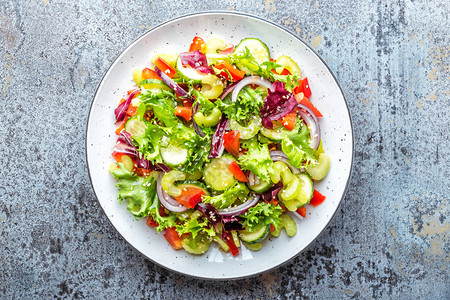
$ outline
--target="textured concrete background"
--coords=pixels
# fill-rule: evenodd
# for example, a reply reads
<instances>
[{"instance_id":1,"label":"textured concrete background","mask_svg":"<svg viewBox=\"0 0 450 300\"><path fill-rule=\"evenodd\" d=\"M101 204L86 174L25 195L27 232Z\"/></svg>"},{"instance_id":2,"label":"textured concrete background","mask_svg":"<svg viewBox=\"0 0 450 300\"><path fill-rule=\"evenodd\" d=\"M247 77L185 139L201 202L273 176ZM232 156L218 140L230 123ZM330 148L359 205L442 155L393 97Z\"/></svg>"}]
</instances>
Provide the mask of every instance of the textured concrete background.
<instances>
[{"instance_id":1,"label":"textured concrete background","mask_svg":"<svg viewBox=\"0 0 450 300\"><path fill-rule=\"evenodd\" d=\"M276 1L209 1L206 5L196 1L91 1L0 1L0 92L2 96L0 136L0 286L0 298L31 299L71 298L236 299L322 298L327 299L357 298L450 299L449 151L450 83L449 3L445 0L427 1L304 1L280 3ZM345 201L329 227L313 246L283 267L253 278L234 282L213 282L193 279L162 269L140 256L118 235L101 210L90 187L84 156L85 125L92 97L102 76L115 57L132 41L154 25L182 14L211 9L234 10L255 14L283 25L296 33L320 53L337 76L348 99L353 118L356 144L354 172Z\"/></svg>"}]
</instances>

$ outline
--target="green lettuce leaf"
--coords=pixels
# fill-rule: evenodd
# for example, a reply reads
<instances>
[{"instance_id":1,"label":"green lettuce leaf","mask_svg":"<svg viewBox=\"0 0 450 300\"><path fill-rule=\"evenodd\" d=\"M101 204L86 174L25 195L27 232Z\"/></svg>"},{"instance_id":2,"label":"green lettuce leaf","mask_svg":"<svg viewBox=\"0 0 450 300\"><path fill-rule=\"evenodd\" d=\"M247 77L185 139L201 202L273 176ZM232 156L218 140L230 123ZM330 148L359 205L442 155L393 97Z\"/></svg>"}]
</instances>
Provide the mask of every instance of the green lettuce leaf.
<instances>
[{"instance_id":1,"label":"green lettuce leaf","mask_svg":"<svg viewBox=\"0 0 450 300\"><path fill-rule=\"evenodd\" d=\"M245 184L238 182L236 185L227 189L221 194L214 196L204 196L202 200L205 203L210 203L217 209L221 209L230 207L231 205L235 203L237 199L245 199L248 197L249 191Z\"/></svg>"},{"instance_id":2,"label":"green lettuce leaf","mask_svg":"<svg viewBox=\"0 0 450 300\"><path fill-rule=\"evenodd\" d=\"M171 127L175 125L180 122L175 115L176 99L173 93L169 91L165 90L160 90L162 91L157 93L147 90L144 93L139 95L139 99L142 101L137 112L137 115L142 117L144 113L150 109L152 109L154 115L157 120L163 122L166 127Z\"/></svg>"},{"instance_id":3,"label":"green lettuce leaf","mask_svg":"<svg viewBox=\"0 0 450 300\"><path fill-rule=\"evenodd\" d=\"M295 129L290 133L284 136L282 142L282 151L286 154L289 159L289 162L294 166L298 168L304 167L309 164L315 165L317 161L314 154L314 150L310 146L310 134L307 126L300 122L301 126L297 130Z\"/></svg>"},{"instance_id":4,"label":"green lettuce leaf","mask_svg":"<svg viewBox=\"0 0 450 300\"><path fill-rule=\"evenodd\" d=\"M280 227L281 223L280 217L283 211L279 205L276 206L270 203L260 202L256 206L252 207L245 213L240 216L240 222L247 231L253 231L269 224L273 224L276 230Z\"/></svg>"},{"instance_id":5,"label":"green lettuce leaf","mask_svg":"<svg viewBox=\"0 0 450 300\"><path fill-rule=\"evenodd\" d=\"M216 235L213 227L207 218L205 218L202 216L195 218L191 217L192 215L188 217L184 218L183 214L179 214L178 217L180 223L176 225L176 229L180 236L183 234L191 234L193 239L195 239L197 235L201 234L205 234L212 237Z\"/></svg>"},{"instance_id":6,"label":"green lettuce leaf","mask_svg":"<svg viewBox=\"0 0 450 300\"><path fill-rule=\"evenodd\" d=\"M274 164L270 156L268 146L267 144L260 144L255 137L251 139L243 141L240 146L244 149L248 149L247 153L239 156L239 164L242 170L248 170L252 172L264 181L271 182L270 175L276 173L274 169Z\"/></svg>"}]
</instances>

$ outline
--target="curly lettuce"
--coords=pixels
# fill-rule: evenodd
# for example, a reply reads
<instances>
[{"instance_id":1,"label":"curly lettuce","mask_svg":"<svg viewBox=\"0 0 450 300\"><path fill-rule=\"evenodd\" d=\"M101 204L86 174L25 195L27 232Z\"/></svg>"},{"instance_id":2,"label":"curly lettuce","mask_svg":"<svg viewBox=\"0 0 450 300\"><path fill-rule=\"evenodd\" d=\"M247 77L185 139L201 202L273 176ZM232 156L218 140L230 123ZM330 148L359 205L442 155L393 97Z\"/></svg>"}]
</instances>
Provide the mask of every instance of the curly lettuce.
<instances>
[{"instance_id":1,"label":"curly lettuce","mask_svg":"<svg viewBox=\"0 0 450 300\"><path fill-rule=\"evenodd\" d=\"M207 218L203 217L203 216L195 218L196 217L192 217L193 214L187 217L183 217L182 213L178 217L179 224L176 225L176 229L180 236L183 234L191 234L192 238L195 239L197 235L205 234L209 236L214 237L216 234L213 227Z\"/></svg>"},{"instance_id":2,"label":"curly lettuce","mask_svg":"<svg viewBox=\"0 0 450 300\"><path fill-rule=\"evenodd\" d=\"M275 231L279 229L281 225L281 221L280 217L283 212L282 208L278 205L274 205L270 203L260 202L256 206L252 207L245 213L239 216L240 222L247 231L254 231L264 226L271 224L275 227Z\"/></svg>"},{"instance_id":3,"label":"curly lettuce","mask_svg":"<svg viewBox=\"0 0 450 300\"><path fill-rule=\"evenodd\" d=\"M252 172L257 176L264 181L270 182L271 180L270 175L276 173L274 167L274 163L270 157L268 146L267 144L260 144L255 137L251 139L242 142L241 147L247 150L246 154L239 155L239 164L242 170L248 170Z\"/></svg>"},{"instance_id":4,"label":"curly lettuce","mask_svg":"<svg viewBox=\"0 0 450 300\"><path fill-rule=\"evenodd\" d=\"M281 143L282 147L282 151L286 154L291 164L296 167L299 168L303 167L309 164L315 165L317 161L316 159L314 150L310 146L310 134L307 126L302 123L299 129L294 128L294 130L288 134L285 135Z\"/></svg>"},{"instance_id":5,"label":"curly lettuce","mask_svg":"<svg viewBox=\"0 0 450 300\"><path fill-rule=\"evenodd\" d=\"M237 199L246 199L249 193L249 189L247 188L245 184L239 182L235 185L227 189L221 194L214 196L204 196L201 200L205 203L210 203L217 209L221 209L230 207L231 205L235 203Z\"/></svg>"}]
</instances>

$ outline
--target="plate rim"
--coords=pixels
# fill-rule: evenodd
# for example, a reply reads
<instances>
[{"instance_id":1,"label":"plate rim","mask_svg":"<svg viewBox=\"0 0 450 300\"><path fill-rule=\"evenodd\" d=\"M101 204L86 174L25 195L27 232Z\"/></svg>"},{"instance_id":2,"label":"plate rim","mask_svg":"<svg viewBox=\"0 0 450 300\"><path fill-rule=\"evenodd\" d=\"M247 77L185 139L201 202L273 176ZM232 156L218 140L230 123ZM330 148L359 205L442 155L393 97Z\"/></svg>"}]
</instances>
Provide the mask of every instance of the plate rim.
<instances>
[{"instance_id":1,"label":"plate rim","mask_svg":"<svg viewBox=\"0 0 450 300\"><path fill-rule=\"evenodd\" d=\"M99 205L105 216L110 224L122 238L125 241L131 246L133 250L145 258L158 266L171 272L185 276L198 279L215 281L228 280L237 280L254 277L281 267L287 264L310 248L324 232L327 229L339 210L348 191L350 181L352 177L354 165L355 149L354 132L352 116L348 102L344 92L336 76L321 56L307 43L301 38L289 29L282 25L259 16L244 12L236 11L213 10L201 11L180 15L158 24L142 33L121 51L109 65L108 69L104 73L98 85L92 98L85 127L85 141L84 146L86 166L87 168L90 186ZM188 274L163 265L142 253L125 238L114 225L106 213L100 201L93 184L89 163L88 154L88 132L94 104L96 98L105 78L109 73L113 66L126 51L138 42L145 36L151 32L169 23L186 18L191 17L205 15L221 15L219 14L228 15L242 16L255 19L259 21L267 23L291 35L294 39L298 40L317 56L327 69L332 76L338 87L343 97L349 119L352 138L351 140L352 154L350 165L350 170L348 175L343 193L335 210L324 227L316 237L303 249L283 262L261 271L241 276L225 277L207 277Z\"/></svg>"}]
</instances>

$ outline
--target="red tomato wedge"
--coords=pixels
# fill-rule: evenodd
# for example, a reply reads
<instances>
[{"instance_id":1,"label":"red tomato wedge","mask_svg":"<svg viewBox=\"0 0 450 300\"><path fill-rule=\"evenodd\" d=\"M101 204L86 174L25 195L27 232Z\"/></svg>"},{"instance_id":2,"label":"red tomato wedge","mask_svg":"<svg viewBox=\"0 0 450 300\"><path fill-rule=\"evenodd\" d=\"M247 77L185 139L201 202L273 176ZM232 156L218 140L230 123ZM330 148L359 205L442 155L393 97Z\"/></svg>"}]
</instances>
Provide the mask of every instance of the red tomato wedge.
<instances>
[{"instance_id":1,"label":"red tomato wedge","mask_svg":"<svg viewBox=\"0 0 450 300\"><path fill-rule=\"evenodd\" d=\"M301 216L304 217L306 217L306 210L305 206L303 206L299 208L295 211Z\"/></svg>"},{"instance_id":2,"label":"red tomato wedge","mask_svg":"<svg viewBox=\"0 0 450 300\"><path fill-rule=\"evenodd\" d=\"M132 116L136 115L137 111L137 107L136 106L130 105L127 110L126 113L128 116Z\"/></svg>"},{"instance_id":3,"label":"red tomato wedge","mask_svg":"<svg viewBox=\"0 0 450 300\"><path fill-rule=\"evenodd\" d=\"M153 217L149 215L147 218L146 223L146 225L151 227L155 227L159 226L158 222L157 222L152 218Z\"/></svg>"},{"instance_id":4,"label":"red tomato wedge","mask_svg":"<svg viewBox=\"0 0 450 300\"><path fill-rule=\"evenodd\" d=\"M202 188L193 186L194 185L190 185L182 187L182 192L180 196L174 197L175 201L176 200L181 204L185 206L190 208L194 208L202 199L202 196L205 195L205 191Z\"/></svg>"},{"instance_id":5,"label":"red tomato wedge","mask_svg":"<svg viewBox=\"0 0 450 300\"><path fill-rule=\"evenodd\" d=\"M187 121L189 121L191 119L192 113L192 108L190 107L181 106L177 106L175 109L175 115L183 118Z\"/></svg>"},{"instance_id":6,"label":"red tomato wedge","mask_svg":"<svg viewBox=\"0 0 450 300\"><path fill-rule=\"evenodd\" d=\"M176 70L168 63L163 59L159 57L155 60L155 66L157 67L164 73L169 77L171 78L176 74Z\"/></svg>"},{"instance_id":7,"label":"red tomato wedge","mask_svg":"<svg viewBox=\"0 0 450 300\"><path fill-rule=\"evenodd\" d=\"M295 126L297 115L297 111L295 108L292 112L285 116L281 119L281 124L287 129L291 131L292 131Z\"/></svg>"},{"instance_id":8,"label":"red tomato wedge","mask_svg":"<svg viewBox=\"0 0 450 300\"><path fill-rule=\"evenodd\" d=\"M229 73L228 75L228 73L224 71L219 74L222 75L222 76L229 80L233 80L235 81L240 80L244 77L246 73L245 71L241 71L234 66L235 65L231 65L227 62L224 62L216 65L214 67L220 70L226 69ZM232 78L229 78L229 74L230 74L231 74Z\"/></svg>"},{"instance_id":9,"label":"red tomato wedge","mask_svg":"<svg viewBox=\"0 0 450 300\"><path fill-rule=\"evenodd\" d=\"M164 236L169 243L171 245L173 249L178 250L182 249L183 248L182 245L181 238L175 228L176 227L169 227L171 228L166 228L166 233L165 231Z\"/></svg>"},{"instance_id":10,"label":"red tomato wedge","mask_svg":"<svg viewBox=\"0 0 450 300\"><path fill-rule=\"evenodd\" d=\"M190 52L198 50L203 53L205 53L206 47L206 45L203 39L197 36L195 36L190 46L189 51Z\"/></svg>"},{"instance_id":11,"label":"red tomato wedge","mask_svg":"<svg viewBox=\"0 0 450 300\"><path fill-rule=\"evenodd\" d=\"M240 136L240 132L238 131L229 131L224 133L224 147L228 152L236 157L240 156L239 155L240 144L239 140Z\"/></svg>"},{"instance_id":12,"label":"red tomato wedge","mask_svg":"<svg viewBox=\"0 0 450 300\"><path fill-rule=\"evenodd\" d=\"M240 168L236 161L232 161L228 166L229 171L240 181L243 182L248 182L248 179Z\"/></svg>"},{"instance_id":13,"label":"red tomato wedge","mask_svg":"<svg viewBox=\"0 0 450 300\"><path fill-rule=\"evenodd\" d=\"M112 155L115 160L117 163L121 163L122 162L122 158L125 154L123 153L113 152Z\"/></svg>"},{"instance_id":14,"label":"red tomato wedge","mask_svg":"<svg viewBox=\"0 0 450 300\"><path fill-rule=\"evenodd\" d=\"M148 69L150 68L144 68L142 72L142 78L143 80L148 79L156 79L161 80L161 79L154 70Z\"/></svg>"},{"instance_id":15,"label":"red tomato wedge","mask_svg":"<svg viewBox=\"0 0 450 300\"><path fill-rule=\"evenodd\" d=\"M309 204L313 205L315 207L323 203L326 198L327 197L321 194L321 193L314 189L313 196L311 199Z\"/></svg>"}]
</instances>

